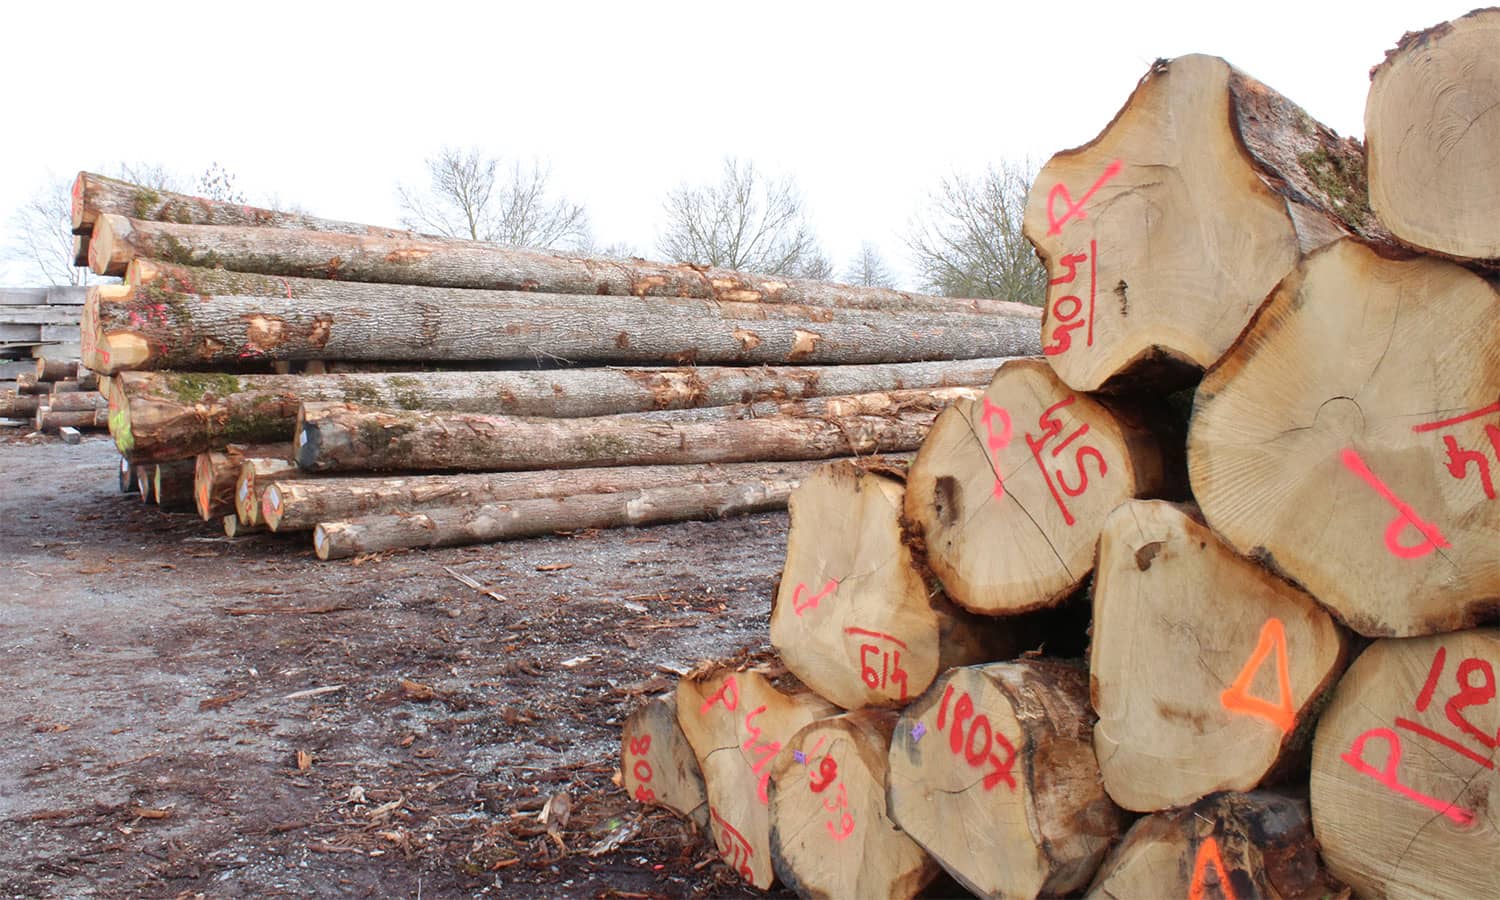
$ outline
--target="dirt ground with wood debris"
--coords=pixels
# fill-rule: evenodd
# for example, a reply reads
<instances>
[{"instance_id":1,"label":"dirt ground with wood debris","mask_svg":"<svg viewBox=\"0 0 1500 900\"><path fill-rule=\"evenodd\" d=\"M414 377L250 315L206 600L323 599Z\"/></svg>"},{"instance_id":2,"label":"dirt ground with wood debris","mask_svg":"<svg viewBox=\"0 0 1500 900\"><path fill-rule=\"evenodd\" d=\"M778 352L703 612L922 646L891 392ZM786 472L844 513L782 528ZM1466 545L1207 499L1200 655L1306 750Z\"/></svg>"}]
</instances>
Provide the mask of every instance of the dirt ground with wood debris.
<instances>
[{"instance_id":1,"label":"dirt ground with wood debris","mask_svg":"<svg viewBox=\"0 0 1500 900\"><path fill-rule=\"evenodd\" d=\"M0 892L7 896L755 897L671 814L640 809L614 784L620 725L641 696L671 687L673 674L699 660L765 646L770 590L784 555L785 514L564 536L472 548L390 554L335 563L316 562L307 536L254 535L230 541L194 515L167 514L117 490L117 458L107 438L93 437L76 446L20 436L0 438L0 683ZM538 815L550 798L554 813L549 831Z\"/></svg>"}]
</instances>

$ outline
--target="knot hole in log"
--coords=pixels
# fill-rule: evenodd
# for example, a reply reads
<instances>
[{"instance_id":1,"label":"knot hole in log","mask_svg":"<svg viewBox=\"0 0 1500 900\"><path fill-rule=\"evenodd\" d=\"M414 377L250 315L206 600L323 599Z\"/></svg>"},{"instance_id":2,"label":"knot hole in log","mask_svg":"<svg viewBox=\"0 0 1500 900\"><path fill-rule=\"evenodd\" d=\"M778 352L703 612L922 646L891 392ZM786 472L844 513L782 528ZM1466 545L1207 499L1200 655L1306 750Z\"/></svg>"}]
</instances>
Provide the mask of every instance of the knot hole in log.
<instances>
[{"instance_id":1,"label":"knot hole in log","mask_svg":"<svg viewBox=\"0 0 1500 900\"><path fill-rule=\"evenodd\" d=\"M960 500L957 480L951 476L942 476L936 479L934 494L934 508L940 522L947 526L954 526L961 518Z\"/></svg>"}]
</instances>

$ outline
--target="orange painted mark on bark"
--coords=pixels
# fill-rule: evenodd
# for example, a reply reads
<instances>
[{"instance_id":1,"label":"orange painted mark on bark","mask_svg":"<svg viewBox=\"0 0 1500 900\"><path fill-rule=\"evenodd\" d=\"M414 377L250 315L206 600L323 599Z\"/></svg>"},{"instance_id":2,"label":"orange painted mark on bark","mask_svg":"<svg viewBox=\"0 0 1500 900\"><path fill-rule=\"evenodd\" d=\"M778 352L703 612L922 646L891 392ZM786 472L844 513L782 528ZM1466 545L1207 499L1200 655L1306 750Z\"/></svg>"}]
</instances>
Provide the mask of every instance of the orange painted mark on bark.
<instances>
[{"instance_id":1,"label":"orange painted mark on bark","mask_svg":"<svg viewBox=\"0 0 1500 900\"><path fill-rule=\"evenodd\" d=\"M1227 868L1224 863L1216 839L1209 835L1200 845L1195 858L1189 892L1189 900L1204 900L1208 895L1205 879L1208 870L1211 866L1216 874L1216 884L1219 894L1226 900L1237 900L1229 880Z\"/></svg>"}]
</instances>

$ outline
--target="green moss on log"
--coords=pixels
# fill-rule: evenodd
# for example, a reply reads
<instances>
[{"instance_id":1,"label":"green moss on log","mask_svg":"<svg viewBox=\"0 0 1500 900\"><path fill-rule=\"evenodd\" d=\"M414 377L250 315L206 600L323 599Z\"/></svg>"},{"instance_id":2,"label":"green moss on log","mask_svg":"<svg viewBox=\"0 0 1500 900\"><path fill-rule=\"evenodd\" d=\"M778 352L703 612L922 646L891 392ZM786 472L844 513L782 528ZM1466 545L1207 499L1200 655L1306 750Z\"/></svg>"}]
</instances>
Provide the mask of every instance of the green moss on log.
<instances>
[{"instance_id":1,"label":"green moss on log","mask_svg":"<svg viewBox=\"0 0 1500 900\"><path fill-rule=\"evenodd\" d=\"M178 373L168 379L170 389L178 401L187 404L198 404L207 396L222 398L238 392L241 384L239 378L233 375L218 373Z\"/></svg>"},{"instance_id":2,"label":"green moss on log","mask_svg":"<svg viewBox=\"0 0 1500 900\"><path fill-rule=\"evenodd\" d=\"M1329 154L1326 148L1321 147L1298 155L1298 162L1311 181L1334 206L1335 211L1351 223L1361 228L1367 224L1373 214L1369 203L1366 173L1362 165L1343 155L1336 156Z\"/></svg>"}]
</instances>

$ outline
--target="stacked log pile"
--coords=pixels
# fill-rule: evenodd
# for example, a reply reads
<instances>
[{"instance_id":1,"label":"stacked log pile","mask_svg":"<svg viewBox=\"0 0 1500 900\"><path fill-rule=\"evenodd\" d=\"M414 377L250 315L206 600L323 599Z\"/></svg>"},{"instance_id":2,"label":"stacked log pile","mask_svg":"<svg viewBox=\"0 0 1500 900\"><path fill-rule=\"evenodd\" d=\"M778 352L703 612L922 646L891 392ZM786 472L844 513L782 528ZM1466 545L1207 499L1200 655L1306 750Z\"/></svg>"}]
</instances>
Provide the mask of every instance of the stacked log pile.
<instances>
[{"instance_id":1,"label":"stacked log pile","mask_svg":"<svg viewBox=\"0 0 1500 900\"><path fill-rule=\"evenodd\" d=\"M80 253L95 271L124 281L91 289L81 322L83 363L101 374L110 432L124 458L122 481L163 504L191 508L235 534L256 530L311 532L315 554L328 560L406 547L445 546L580 529L661 522L778 508L817 459L914 452L938 412L955 399L975 397L1002 361L1039 350L1040 311L1008 302L942 298L677 265L570 257L382 229L163 193L82 172L74 187L74 222Z\"/></svg>"},{"instance_id":2,"label":"stacked log pile","mask_svg":"<svg viewBox=\"0 0 1500 900\"><path fill-rule=\"evenodd\" d=\"M1500 257L1495 195L1474 190L1500 162L1500 129L1484 113L1500 104L1500 10L1486 10L1404 39L1372 76L1368 147L1337 137L1280 95L1215 57L1158 61L1095 141L1052 157L1031 189L1024 229L1050 272L1040 358L1005 362L984 392L942 411L910 466L843 462L821 465L791 494L787 557L769 614L774 660L700 665L668 696L647 701L624 726L621 781L635 799L668 807L702 825L730 867L762 889L775 878L805 897L913 897L939 870L984 897L1471 897L1499 895L1500 708L1495 671L1500 659L1500 290L1482 273Z\"/></svg>"},{"instance_id":3,"label":"stacked log pile","mask_svg":"<svg viewBox=\"0 0 1500 900\"><path fill-rule=\"evenodd\" d=\"M66 428L74 431L103 430L107 427L107 399L99 393L100 380L97 374L81 367L76 360L38 357L33 372L18 373L14 389L0 390L0 419L20 424L33 423L37 432L52 434Z\"/></svg>"}]
</instances>

